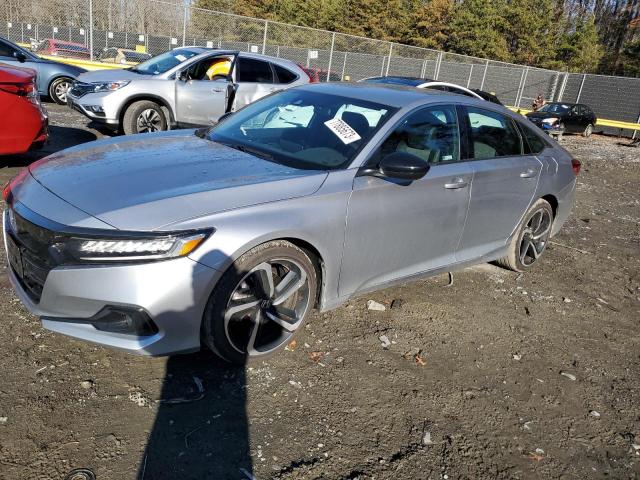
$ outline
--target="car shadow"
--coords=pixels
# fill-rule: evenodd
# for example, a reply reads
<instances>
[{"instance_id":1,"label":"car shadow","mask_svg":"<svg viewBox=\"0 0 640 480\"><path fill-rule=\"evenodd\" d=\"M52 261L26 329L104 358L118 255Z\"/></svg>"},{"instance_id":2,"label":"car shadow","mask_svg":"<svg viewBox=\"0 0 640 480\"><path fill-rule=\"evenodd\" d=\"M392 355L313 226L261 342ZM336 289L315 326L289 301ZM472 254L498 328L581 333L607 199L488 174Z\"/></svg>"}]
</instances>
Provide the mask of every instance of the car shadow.
<instances>
[{"instance_id":1,"label":"car shadow","mask_svg":"<svg viewBox=\"0 0 640 480\"><path fill-rule=\"evenodd\" d=\"M236 365L223 361L203 345L201 352L170 356L167 360L156 417L143 455L139 463L137 480L176 479L186 480L193 479L230 479L254 480L250 449L248 416L246 411L247 395L245 364ZM194 284L193 292L200 291Z\"/></svg>"},{"instance_id":2,"label":"car shadow","mask_svg":"<svg viewBox=\"0 0 640 480\"><path fill-rule=\"evenodd\" d=\"M231 365L220 360L212 353L204 351L195 354L171 356L167 362L158 411L139 469L138 480L171 478L190 479L252 479L252 470L246 409L246 383L244 366Z\"/></svg>"},{"instance_id":3,"label":"car shadow","mask_svg":"<svg viewBox=\"0 0 640 480\"><path fill-rule=\"evenodd\" d=\"M41 149L29 151L23 154L19 154L0 156L0 167L16 167L25 166L44 157L70 147L95 140L99 137L96 134L90 131L84 129L51 125L49 128L49 140Z\"/></svg>"}]
</instances>

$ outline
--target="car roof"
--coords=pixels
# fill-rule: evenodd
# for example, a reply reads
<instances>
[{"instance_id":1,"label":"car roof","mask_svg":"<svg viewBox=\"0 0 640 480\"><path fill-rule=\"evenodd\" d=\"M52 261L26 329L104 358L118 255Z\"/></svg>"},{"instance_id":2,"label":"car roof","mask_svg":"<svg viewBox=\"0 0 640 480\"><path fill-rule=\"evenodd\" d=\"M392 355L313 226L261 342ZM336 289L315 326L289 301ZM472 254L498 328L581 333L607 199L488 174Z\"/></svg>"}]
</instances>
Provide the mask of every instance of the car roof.
<instances>
[{"instance_id":1,"label":"car roof","mask_svg":"<svg viewBox=\"0 0 640 480\"><path fill-rule=\"evenodd\" d=\"M373 102L397 108L401 108L410 104L421 101L426 103L429 99L436 100L441 100L445 97L449 96L458 100L466 97L442 91L422 89L417 89L411 86L398 85L383 83L371 83L330 82L328 83L317 83L309 84L296 88L312 91L317 91L329 94L349 97L354 99Z\"/></svg>"}]
</instances>

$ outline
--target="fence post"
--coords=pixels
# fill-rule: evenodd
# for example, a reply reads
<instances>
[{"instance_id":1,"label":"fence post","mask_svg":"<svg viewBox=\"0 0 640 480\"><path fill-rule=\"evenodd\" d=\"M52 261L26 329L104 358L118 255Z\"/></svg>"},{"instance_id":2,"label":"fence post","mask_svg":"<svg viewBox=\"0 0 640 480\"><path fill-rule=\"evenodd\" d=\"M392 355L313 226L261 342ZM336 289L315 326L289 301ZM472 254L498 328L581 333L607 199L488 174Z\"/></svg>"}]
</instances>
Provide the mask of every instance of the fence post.
<instances>
[{"instance_id":1,"label":"fence post","mask_svg":"<svg viewBox=\"0 0 640 480\"><path fill-rule=\"evenodd\" d=\"M93 39L93 1L89 0L89 26L88 30L89 40L90 59L92 62L94 58Z\"/></svg>"},{"instance_id":2,"label":"fence post","mask_svg":"<svg viewBox=\"0 0 640 480\"><path fill-rule=\"evenodd\" d=\"M325 81L329 82L330 80L330 75L332 64L333 56L335 41L335 35L336 37L335 30L332 34L331 48L330 49L328 65L327 72L327 80Z\"/></svg>"},{"instance_id":3,"label":"fence post","mask_svg":"<svg viewBox=\"0 0 640 480\"><path fill-rule=\"evenodd\" d=\"M529 69L529 67L525 67L527 68L523 69L520 82L516 99L516 108L520 108L520 104L522 99L522 95L523 95L527 77Z\"/></svg>"},{"instance_id":4,"label":"fence post","mask_svg":"<svg viewBox=\"0 0 640 480\"><path fill-rule=\"evenodd\" d=\"M393 43L390 43L389 53L388 57L388 61L386 67L385 76L388 76L389 72L389 67L391 62L391 58L393 50Z\"/></svg>"},{"instance_id":5,"label":"fence post","mask_svg":"<svg viewBox=\"0 0 640 480\"><path fill-rule=\"evenodd\" d=\"M633 132L632 139L635 140L637 132L639 131L635 130ZM640 124L640 112L637 119L637 124Z\"/></svg>"},{"instance_id":6,"label":"fence post","mask_svg":"<svg viewBox=\"0 0 640 480\"><path fill-rule=\"evenodd\" d=\"M426 71L427 59L423 60L422 70L421 71L420 78L424 78L426 73Z\"/></svg>"},{"instance_id":7,"label":"fence post","mask_svg":"<svg viewBox=\"0 0 640 480\"><path fill-rule=\"evenodd\" d=\"M485 81L489 64L489 60L487 59L485 63L485 66L481 83L480 88L480 90L483 90L484 88Z\"/></svg>"},{"instance_id":8,"label":"fence post","mask_svg":"<svg viewBox=\"0 0 640 480\"><path fill-rule=\"evenodd\" d=\"M583 88L585 82L586 76L586 74L583 74L583 76L578 93L575 103L579 103L579 99L580 99Z\"/></svg>"},{"instance_id":9,"label":"fence post","mask_svg":"<svg viewBox=\"0 0 640 480\"><path fill-rule=\"evenodd\" d=\"M471 64L471 65L467 82L466 87L469 88L472 76L474 64Z\"/></svg>"},{"instance_id":10,"label":"fence post","mask_svg":"<svg viewBox=\"0 0 640 480\"><path fill-rule=\"evenodd\" d=\"M434 75L434 80L438 80L439 76L440 70L443 54L444 53L440 51L438 54L438 56L436 61L436 65Z\"/></svg>"},{"instance_id":11,"label":"fence post","mask_svg":"<svg viewBox=\"0 0 640 480\"><path fill-rule=\"evenodd\" d=\"M268 22L269 21L265 20L264 30L263 37L262 53L263 55L265 54L267 39L268 26Z\"/></svg>"},{"instance_id":12,"label":"fence post","mask_svg":"<svg viewBox=\"0 0 640 480\"><path fill-rule=\"evenodd\" d=\"M558 95L556 101L561 103L568 80L569 73L567 72L566 72L563 77Z\"/></svg>"},{"instance_id":13,"label":"fence post","mask_svg":"<svg viewBox=\"0 0 640 480\"><path fill-rule=\"evenodd\" d=\"M344 81L345 73L346 69L347 53L346 51L344 54L343 69L342 67L341 81Z\"/></svg>"},{"instance_id":14,"label":"fence post","mask_svg":"<svg viewBox=\"0 0 640 480\"><path fill-rule=\"evenodd\" d=\"M188 8L188 4L186 3L184 5L183 18L183 22L182 43L183 48L186 44L186 32L187 22Z\"/></svg>"}]
</instances>

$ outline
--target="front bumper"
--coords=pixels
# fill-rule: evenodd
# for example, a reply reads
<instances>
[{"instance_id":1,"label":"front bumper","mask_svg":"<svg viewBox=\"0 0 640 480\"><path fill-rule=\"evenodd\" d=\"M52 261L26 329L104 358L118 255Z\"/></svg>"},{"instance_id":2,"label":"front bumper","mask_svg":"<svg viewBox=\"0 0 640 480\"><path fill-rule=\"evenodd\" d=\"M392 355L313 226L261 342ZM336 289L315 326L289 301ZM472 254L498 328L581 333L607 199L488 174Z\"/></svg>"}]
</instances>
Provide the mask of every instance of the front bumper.
<instances>
[{"instance_id":1,"label":"front bumper","mask_svg":"<svg viewBox=\"0 0 640 480\"><path fill-rule=\"evenodd\" d=\"M119 125L118 115L120 107L123 103L117 98L119 91L114 92L90 93L78 97L68 92L67 96L67 106L96 122L111 125Z\"/></svg>"},{"instance_id":2,"label":"front bumper","mask_svg":"<svg viewBox=\"0 0 640 480\"><path fill-rule=\"evenodd\" d=\"M35 301L27 292L13 269L9 267L9 278L19 299L32 313L41 317L44 328L73 337L143 355L164 355L200 349L200 330L203 314L210 294L222 273L185 257L176 259L140 264L94 265L53 268L47 275L39 301ZM142 309L147 313L157 328L157 333L146 336L108 332L95 328L88 320L107 306L121 306ZM6 246L8 234L5 227L4 240Z\"/></svg>"}]
</instances>

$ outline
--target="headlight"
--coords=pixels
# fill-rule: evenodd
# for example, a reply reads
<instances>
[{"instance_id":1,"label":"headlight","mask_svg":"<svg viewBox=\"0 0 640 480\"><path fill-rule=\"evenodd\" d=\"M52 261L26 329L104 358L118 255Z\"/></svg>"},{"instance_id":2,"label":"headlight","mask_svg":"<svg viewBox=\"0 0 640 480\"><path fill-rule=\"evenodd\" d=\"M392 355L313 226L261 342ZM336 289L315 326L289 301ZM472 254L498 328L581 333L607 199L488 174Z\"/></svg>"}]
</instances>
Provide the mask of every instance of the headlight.
<instances>
[{"instance_id":1,"label":"headlight","mask_svg":"<svg viewBox=\"0 0 640 480\"><path fill-rule=\"evenodd\" d=\"M115 91L129 84L129 81L116 81L114 82L96 82L91 84L94 86L94 92L108 92Z\"/></svg>"},{"instance_id":2,"label":"headlight","mask_svg":"<svg viewBox=\"0 0 640 480\"><path fill-rule=\"evenodd\" d=\"M132 238L80 238L72 237L65 241L61 248L66 256L82 262L107 262L157 260L181 257L189 254L202 244L211 232L204 232L166 235Z\"/></svg>"},{"instance_id":3,"label":"headlight","mask_svg":"<svg viewBox=\"0 0 640 480\"><path fill-rule=\"evenodd\" d=\"M546 123L547 124L552 125L556 123L558 119L556 118L546 118L542 120L542 123Z\"/></svg>"}]
</instances>

